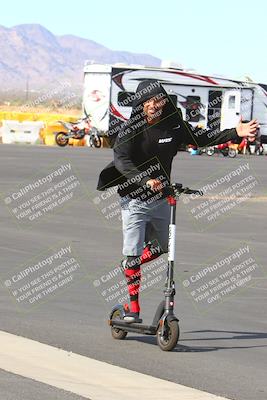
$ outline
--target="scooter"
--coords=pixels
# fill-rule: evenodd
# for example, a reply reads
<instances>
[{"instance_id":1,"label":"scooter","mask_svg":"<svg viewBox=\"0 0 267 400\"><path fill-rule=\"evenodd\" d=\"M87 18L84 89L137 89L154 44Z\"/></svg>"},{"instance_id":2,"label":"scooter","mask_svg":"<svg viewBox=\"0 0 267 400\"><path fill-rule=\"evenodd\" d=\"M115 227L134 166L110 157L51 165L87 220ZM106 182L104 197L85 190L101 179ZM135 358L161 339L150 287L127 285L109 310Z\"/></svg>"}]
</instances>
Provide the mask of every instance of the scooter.
<instances>
[{"instance_id":1,"label":"scooter","mask_svg":"<svg viewBox=\"0 0 267 400\"><path fill-rule=\"evenodd\" d=\"M237 151L233 148L229 147L231 146L231 142L226 142L228 143L221 144L214 146L209 146L205 148L205 152L208 156L212 156L216 153L221 153L225 157L229 156L231 158L235 158L237 154Z\"/></svg>"},{"instance_id":2,"label":"scooter","mask_svg":"<svg viewBox=\"0 0 267 400\"><path fill-rule=\"evenodd\" d=\"M195 194L201 196L203 195L203 191L190 189L179 183L173 183L163 189L164 192L167 196L167 201L171 208L170 222L169 227L168 260L167 274L164 292L164 296L165 298L158 306L151 325L144 325L142 322L138 323L133 322L131 323L125 321L124 317L129 310L128 304L114 306L111 312L108 322L111 328L112 338L121 340L125 338L128 332L150 335L156 335L157 339L157 343L163 351L170 351L175 348L178 341L180 332L179 327L179 321L174 312L175 283L173 278L174 272L175 248L175 239L176 227L175 223L176 217L176 208L177 200L181 194Z\"/></svg>"}]
</instances>

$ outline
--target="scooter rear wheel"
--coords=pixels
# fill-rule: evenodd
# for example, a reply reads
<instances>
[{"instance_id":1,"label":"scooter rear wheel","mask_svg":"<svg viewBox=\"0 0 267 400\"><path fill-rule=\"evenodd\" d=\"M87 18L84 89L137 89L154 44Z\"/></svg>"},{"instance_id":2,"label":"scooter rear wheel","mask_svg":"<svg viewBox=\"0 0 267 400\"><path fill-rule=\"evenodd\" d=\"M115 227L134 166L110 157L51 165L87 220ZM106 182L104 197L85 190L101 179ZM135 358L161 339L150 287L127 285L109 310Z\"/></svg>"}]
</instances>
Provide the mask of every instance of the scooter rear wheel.
<instances>
[{"instance_id":1,"label":"scooter rear wheel","mask_svg":"<svg viewBox=\"0 0 267 400\"><path fill-rule=\"evenodd\" d=\"M111 333L113 338L118 340L122 340L127 336L127 332L118 328L112 327L111 328ZM120 312L121 311L117 310L113 313L112 317L112 321L114 319L121 319L120 316Z\"/></svg>"},{"instance_id":2,"label":"scooter rear wheel","mask_svg":"<svg viewBox=\"0 0 267 400\"><path fill-rule=\"evenodd\" d=\"M178 321L177 320L168 321L163 337L161 335L161 328L160 326L157 332L157 343L162 350L165 351L170 351L174 349L178 341L180 332L179 327Z\"/></svg>"}]
</instances>

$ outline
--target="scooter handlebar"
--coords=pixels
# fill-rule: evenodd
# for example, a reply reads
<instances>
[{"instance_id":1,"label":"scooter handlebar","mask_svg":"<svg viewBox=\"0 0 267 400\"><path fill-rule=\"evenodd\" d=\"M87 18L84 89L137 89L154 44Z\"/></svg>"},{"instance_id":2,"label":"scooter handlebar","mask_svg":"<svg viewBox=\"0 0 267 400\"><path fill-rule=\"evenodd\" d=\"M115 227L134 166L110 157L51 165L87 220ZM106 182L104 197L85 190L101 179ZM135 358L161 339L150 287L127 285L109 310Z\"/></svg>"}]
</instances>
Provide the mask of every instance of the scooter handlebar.
<instances>
[{"instance_id":1,"label":"scooter handlebar","mask_svg":"<svg viewBox=\"0 0 267 400\"><path fill-rule=\"evenodd\" d=\"M204 191L191 189L187 188L184 188L183 194L198 194L199 196L203 196L204 193L202 192Z\"/></svg>"},{"instance_id":2,"label":"scooter handlebar","mask_svg":"<svg viewBox=\"0 0 267 400\"><path fill-rule=\"evenodd\" d=\"M189 195L192 194L196 194L200 196L203 196L203 192L200 190L191 189L187 187L183 187L183 186L184 185L175 183L163 188L163 193L167 195L180 196L178 195L185 194Z\"/></svg>"},{"instance_id":3,"label":"scooter handlebar","mask_svg":"<svg viewBox=\"0 0 267 400\"><path fill-rule=\"evenodd\" d=\"M191 189L187 187L183 187L183 185L179 183L174 183L164 187L162 190L163 194L166 195L177 196L181 194L188 194L188 195L192 194L196 194L200 196L203 196L203 192L200 190ZM150 189L152 187L149 185L146 186Z\"/></svg>"}]
</instances>

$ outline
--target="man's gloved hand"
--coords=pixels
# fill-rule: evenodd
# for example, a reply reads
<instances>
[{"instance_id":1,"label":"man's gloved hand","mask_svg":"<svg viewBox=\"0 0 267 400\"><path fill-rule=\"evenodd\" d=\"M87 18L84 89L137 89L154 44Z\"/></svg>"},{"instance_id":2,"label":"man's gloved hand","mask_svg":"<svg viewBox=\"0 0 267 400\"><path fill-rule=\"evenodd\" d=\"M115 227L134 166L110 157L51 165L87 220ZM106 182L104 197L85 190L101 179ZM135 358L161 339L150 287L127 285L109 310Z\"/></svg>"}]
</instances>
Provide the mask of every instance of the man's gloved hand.
<instances>
[{"instance_id":1,"label":"man's gloved hand","mask_svg":"<svg viewBox=\"0 0 267 400\"><path fill-rule=\"evenodd\" d=\"M151 179L146 182L147 187L153 191L154 192L158 192L162 190L164 186L160 180L158 179Z\"/></svg>"}]
</instances>

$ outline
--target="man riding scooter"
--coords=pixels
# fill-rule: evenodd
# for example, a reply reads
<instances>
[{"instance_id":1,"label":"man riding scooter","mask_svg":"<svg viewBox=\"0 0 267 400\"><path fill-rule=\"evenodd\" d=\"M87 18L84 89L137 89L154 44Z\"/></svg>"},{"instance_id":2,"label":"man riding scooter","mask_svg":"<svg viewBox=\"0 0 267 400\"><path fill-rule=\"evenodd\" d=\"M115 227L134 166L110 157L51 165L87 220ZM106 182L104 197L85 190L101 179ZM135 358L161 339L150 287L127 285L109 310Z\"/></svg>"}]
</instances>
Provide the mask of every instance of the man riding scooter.
<instances>
[{"instance_id":1,"label":"man riding scooter","mask_svg":"<svg viewBox=\"0 0 267 400\"><path fill-rule=\"evenodd\" d=\"M123 254L126 258L121 262L127 282L130 301L130 309L123 319L127 322L132 323L141 322L140 315L139 293L141 278L141 265L168 251L168 232L170 216L170 206L167 201L163 189L170 184L170 178L173 159L181 145L194 143L199 147L223 143L245 137L254 142L258 123L255 119L245 124L241 122L234 128L224 130L220 132L213 132L193 127L182 119L181 112L172 102L162 85L156 80L145 80L138 85L130 119L123 124L114 144L114 161L108 165L100 173L97 189L104 190L112 186L118 185L118 193L120 197L122 218L123 238Z\"/></svg>"}]
</instances>

